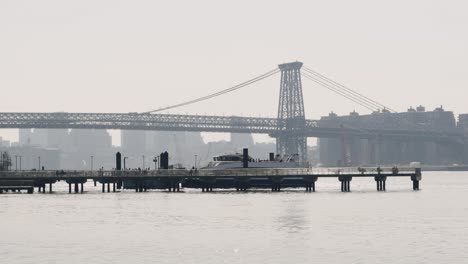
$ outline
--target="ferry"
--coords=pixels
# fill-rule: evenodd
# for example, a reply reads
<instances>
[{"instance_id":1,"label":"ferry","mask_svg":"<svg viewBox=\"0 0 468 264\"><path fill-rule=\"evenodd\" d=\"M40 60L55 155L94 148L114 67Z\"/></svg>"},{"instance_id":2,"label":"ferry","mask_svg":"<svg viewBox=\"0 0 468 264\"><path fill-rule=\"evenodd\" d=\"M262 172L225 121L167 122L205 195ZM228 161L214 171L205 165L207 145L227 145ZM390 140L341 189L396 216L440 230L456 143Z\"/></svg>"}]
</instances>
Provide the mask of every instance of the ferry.
<instances>
[{"instance_id":1,"label":"ferry","mask_svg":"<svg viewBox=\"0 0 468 264\"><path fill-rule=\"evenodd\" d=\"M283 155L285 156L278 155L272 160L268 160L254 159L249 156L248 159L248 168L298 168L307 167L307 164L299 161L299 154L292 154L290 155ZM207 166L202 168L203 169L221 170L222 169L236 169L243 168L243 155L239 153L233 154L227 154L213 157L213 161L208 164Z\"/></svg>"}]
</instances>

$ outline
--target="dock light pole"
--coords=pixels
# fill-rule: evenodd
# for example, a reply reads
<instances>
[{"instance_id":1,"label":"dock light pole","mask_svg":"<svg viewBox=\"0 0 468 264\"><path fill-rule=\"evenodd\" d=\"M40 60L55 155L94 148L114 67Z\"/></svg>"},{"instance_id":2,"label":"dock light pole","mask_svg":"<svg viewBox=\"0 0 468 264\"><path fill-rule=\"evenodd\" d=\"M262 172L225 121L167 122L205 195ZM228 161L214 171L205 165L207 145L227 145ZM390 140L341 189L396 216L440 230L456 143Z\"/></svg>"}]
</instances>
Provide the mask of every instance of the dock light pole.
<instances>
[{"instance_id":1,"label":"dock light pole","mask_svg":"<svg viewBox=\"0 0 468 264\"><path fill-rule=\"evenodd\" d=\"M21 155L19 156L20 160L20 172L22 169L22 156Z\"/></svg>"},{"instance_id":2,"label":"dock light pole","mask_svg":"<svg viewBox=\"0 0 468 264\"><path fill-rule=\"evenodd\" d=\"M195 159L194 168L197 169L197 154L195 154Z\"/></svg>"},{"instance_id":3,"label":"dock light pole","mask_svg":"<svg viewBox=\"0 0 468 264\"><path fill-rule=\"evenodd\" d=\"M124 157L123 161L124 167L124 171L126 171L126 159L128 159L128 157Z\"/></svg>"},{"instance_id":4,"label":"dock light pole","mask_svg":"<svg viewBox=\"0 0 468 264\"><path fill-rule=\"evenodd\" d=\"M92 154L91 156L91 173L93 170L93 160L94 156Z\"/></svg>"},{"instance_id":5,"label":"dock light pole","mask_svg":"<svg viewBox=\"0 0 468 264\"><path fill-rule=\"evenodd\" d=\"M145 155L143 155L142 158L142 170L145 170Z\"/></svg>"},{"instance_id":6,"label":"dock light pole","mask_svg":"<svg viewBox=\"0 0 468 264\"><path fill-rule=\"evenodd\" d=\"M38 169L40 172L41 168L41 159L39 155L38 157L38 161L39 169Z\"/></svg>"},{"instance_id":7,"label":"dock light pole","mask_svg":"<svg viewBox=\"0 0 468 264\"><path fill-rule=\"evenodd\" d=\"M19 170L18 169L18 161L17 163L18 159L18 157L19 156L15 155L15 171Z\"/></svg>"}]
</instances>

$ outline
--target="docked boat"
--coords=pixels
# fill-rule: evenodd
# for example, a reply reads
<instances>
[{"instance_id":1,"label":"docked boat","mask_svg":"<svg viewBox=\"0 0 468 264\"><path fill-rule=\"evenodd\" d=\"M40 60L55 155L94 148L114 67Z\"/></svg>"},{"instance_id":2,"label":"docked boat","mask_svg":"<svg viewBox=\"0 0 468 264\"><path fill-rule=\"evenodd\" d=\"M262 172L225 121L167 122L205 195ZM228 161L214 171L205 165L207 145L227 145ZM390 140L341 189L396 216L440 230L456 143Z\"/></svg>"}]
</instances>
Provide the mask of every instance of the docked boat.
<instances>
[{"instance_id":1,"label":"docked boat","mask_svg":"<svg viewBox=\"0 0 468 264\"><path fill-rule=\"evenodd\" d=\"M273 159L268 160L254 159L249 156L248 159L248 168L296 168L307 167L307 164L299 162L299 154L292 154L290 155L283 155L285 156L278 155ZM213 161L209 163L206 167L201 169L236 169L243 168L243 154L236 153L234 154L229 154L217 156L213 157Z\"/></svg>"}]
</instances>

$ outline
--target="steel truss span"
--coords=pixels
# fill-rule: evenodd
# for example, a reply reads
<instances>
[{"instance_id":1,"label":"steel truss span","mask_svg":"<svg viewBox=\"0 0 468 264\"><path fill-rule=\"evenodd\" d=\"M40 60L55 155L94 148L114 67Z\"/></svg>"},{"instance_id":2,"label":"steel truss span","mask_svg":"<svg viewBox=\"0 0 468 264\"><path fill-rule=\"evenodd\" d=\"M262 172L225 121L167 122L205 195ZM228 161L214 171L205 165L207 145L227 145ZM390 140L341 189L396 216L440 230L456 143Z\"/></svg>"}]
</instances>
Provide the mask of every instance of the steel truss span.
<instances>
[{"instance_id":1,"label":"steel truss span","mask_svg":"<svg viewBox=\"0 0 468 264\"><path fill-rule=\"evenodd\" d=\"M0 113L0 128L32 128L65 129L69 128L84 129L111 129L134 130L155 130L178 131L219 132L254 133L264 134L268 134L277 130L279 123L276 118L243 117L231 116L209 116L187 115L155 114L119 113L67 113L61 112L59 113ZM310 124L316 126L316 122L311 120Z\"/></svg>"},{"instance_id":2,"label":"steel truss span","mask_svg":"<svg viewBox=\"0 0 468 264\"><path fill-rule=\"evenodd\" d=\"M448 132L414 129L356 128L342 127L329 127L319 126L316 120L305 120L305 126L301 129L288 130L286 124L281 123L287 121L275 118L224 116L173 115L167 114L108 113L68 113L64 112L54 113L0 113L0 128L8 128L12 129L25 128L64 129L110 129L133 130L184 131L209 132L248 133L267 134L273 137L313 137L336 138L349 137L369 139L375 139L375 137L407 138L431 141L459 141L464 139L463 131L455 132Z\"/></svg>"}]
</instances>

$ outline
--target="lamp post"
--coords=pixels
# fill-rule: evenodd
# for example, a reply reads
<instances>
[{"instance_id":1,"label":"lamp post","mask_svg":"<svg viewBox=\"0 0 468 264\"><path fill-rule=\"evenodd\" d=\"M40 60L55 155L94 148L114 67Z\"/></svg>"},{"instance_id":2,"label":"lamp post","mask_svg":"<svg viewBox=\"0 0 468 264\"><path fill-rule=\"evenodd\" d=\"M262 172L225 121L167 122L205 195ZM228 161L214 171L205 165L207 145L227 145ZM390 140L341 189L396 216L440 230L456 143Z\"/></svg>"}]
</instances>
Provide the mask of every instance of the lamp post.
<instances>
[{"instance_id":1,"label":"lamp post","mask_svg":"<svg viewBox=\"0 0 468 264\"><path fill-rule=\"evenodd\" d=\"M20 172L22 169L22 156L21 155L19 156L20 160Z\"/></svg>"},{"instance_id":2,"label":"lamp post","mask_svg":"<svg viewBox=\"0 0 468 264\"><path fill-rule=\"evenodd\" d=\"M92 154L91 156L91 173L93 170L93 160L94 156Z\"/></svg>"},{"instance_id":3,"label":"lamp post","mask_svg":"<svg viewBox=\"0 0 468 264\"><path fill-rule=\"evenodd\" d=\"M39 155L38 158L39 172L41 169L41 158Z\"/></svg>"},{"instance_id":4,"label":"lamp post","mask_svg":"<svg viewBox=\"0 0 468 264\"><path fill-rule=\"evenodd\" d=\"M142 170L145 170L145 155L143 155L142 158L143 163L142 166Z\"/></svg>"},{"instance_id":5,"label":"lamp post","mask_svg":"<svg viewBox=\"0 0 468 264\"><path fill-rule=\"evenodd\" d=\"M18 161L18 157L19 156L15 155L15 168L16 172L18 169L18 164L17 159Z\"/></svg>"},{"instance_id":6,"label":"lamp post","mask_svg":"<svg viewBox=\"0 0 468 264\"><path fill-rule=\"evenodd\" d=\"M195 160L194 167L196 170L197 166L197 156L195 153Z\"/></svg>"},{"instance_id":7,"label":"lamp post","mask_svg":"<svg viewBox=\"0 0 468 264\"><path fill-rule=\"evenodd\" d=\"M124 165L124 171L126 171L126 159L128 159L128 157L124 157L123 161Z\"/></svg>"}]
</instances>

